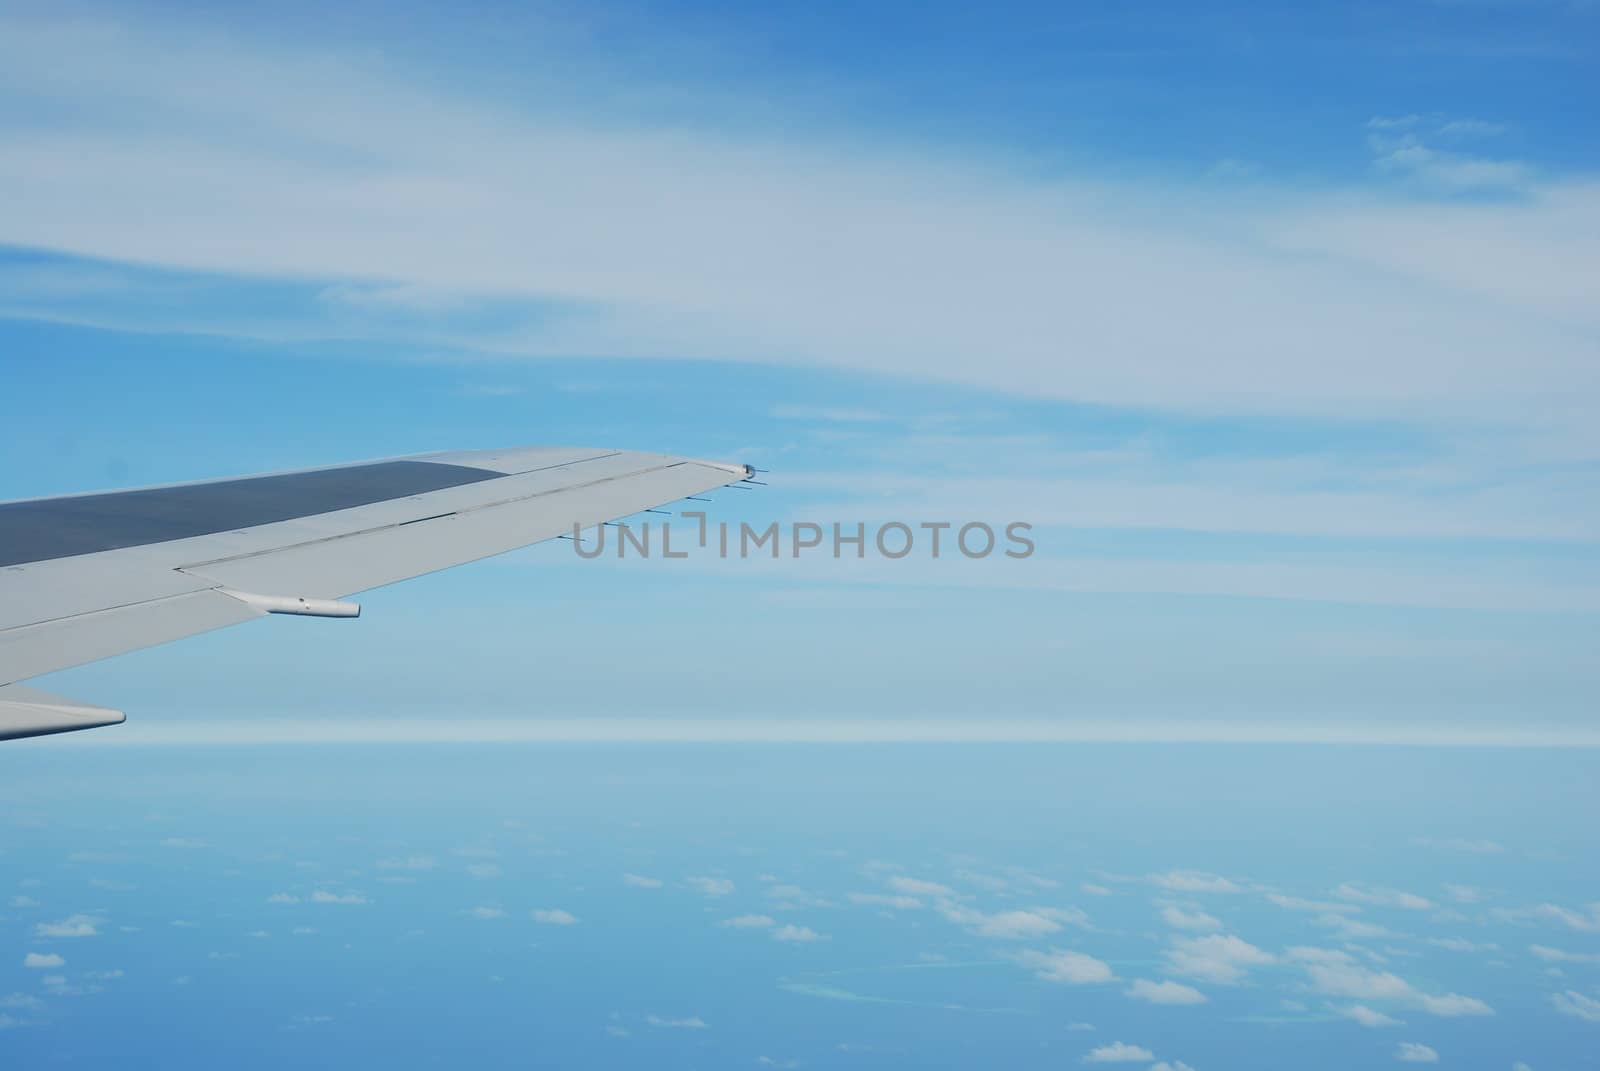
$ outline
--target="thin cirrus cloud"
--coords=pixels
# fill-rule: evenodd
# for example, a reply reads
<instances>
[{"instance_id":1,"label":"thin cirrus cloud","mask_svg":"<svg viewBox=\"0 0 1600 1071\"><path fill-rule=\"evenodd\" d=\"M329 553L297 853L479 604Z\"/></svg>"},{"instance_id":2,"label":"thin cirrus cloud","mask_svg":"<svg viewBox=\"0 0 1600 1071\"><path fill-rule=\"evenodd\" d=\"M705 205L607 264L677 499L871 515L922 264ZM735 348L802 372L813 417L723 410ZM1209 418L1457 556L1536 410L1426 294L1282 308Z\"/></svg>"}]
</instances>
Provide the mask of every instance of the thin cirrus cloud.
<instances>
[{"instance_id":1,"label":"thin cirrus cloud","mask_svg":"<svg viewBox=\"0 0 1600 1071\"><path fill-rule=\"evenodd\" d=\"M1515 200L1418 203L1415 198L1255 189L1249 198L1190 192L1178 214L1161 182L1113 184L1090 175L1055 180L959 149L898 148L832 131L787 130L783 139L730 125L660 131L572 106L530 115L510 100L421 92L418 81L377 60L168 23L8 15L0 29L0 69L60 122L5 128L0 162L0 241L119 260L235 274L323 277L342 288L557 301L584 312L464 341L498 353L703 357L852 367L1096 402L1189 409L1481 417L1514 406L1523 421L1579 428L1596 392L1592 353L1581 335L1600 319L1583 282L1597 254L1589 218L1600 192L1584 180L1519 183ZM1401 147L1390 155L1438 175L1459 162ZM74 122L109 107L126 122Z\"/></svg>"}]
</instances>

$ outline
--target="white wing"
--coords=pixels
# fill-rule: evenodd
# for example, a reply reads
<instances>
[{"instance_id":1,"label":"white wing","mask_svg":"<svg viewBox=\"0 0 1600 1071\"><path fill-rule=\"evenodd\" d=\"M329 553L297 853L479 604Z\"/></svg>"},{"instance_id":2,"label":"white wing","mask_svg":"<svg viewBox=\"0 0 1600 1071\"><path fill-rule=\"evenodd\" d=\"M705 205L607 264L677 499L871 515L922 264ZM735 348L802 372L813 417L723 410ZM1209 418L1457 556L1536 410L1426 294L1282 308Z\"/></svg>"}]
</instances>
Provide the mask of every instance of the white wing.
<instances>
[{"instance_id":1,"label":"white wing","mask_svg":"<svg viewBox=\"0 0 1600 1071\"><path fill-rule=\"evenodd\" d=\"M521 547L751 477L748 466L634 452L565 447L434 454L270 475L97 494L0 503L0 740L121 722L122 714L23 688L13 682L278 612L308 612L352 617L358 608L336 601L354 593Z\"/></svg>"}]
</instances>

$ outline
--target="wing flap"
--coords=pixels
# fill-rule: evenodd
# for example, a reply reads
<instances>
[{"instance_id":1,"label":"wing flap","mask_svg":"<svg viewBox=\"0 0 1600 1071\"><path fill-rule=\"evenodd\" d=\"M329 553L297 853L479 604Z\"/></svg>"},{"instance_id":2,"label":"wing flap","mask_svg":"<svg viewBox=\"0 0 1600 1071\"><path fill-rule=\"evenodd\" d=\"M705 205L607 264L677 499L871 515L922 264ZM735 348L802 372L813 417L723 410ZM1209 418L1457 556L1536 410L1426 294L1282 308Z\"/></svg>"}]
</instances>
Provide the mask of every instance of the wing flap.
<instances>
[{"instance_id":1,"label":"wing flap","mask_svg":"<svg viewBox=\"0 0 1600 1071\"><path fill-rule=\"evenodd\" d=\"M264 616L265 612L217 591L208 589L89 613L84 613L0 632L0 681L12 682L213 630Z\"/></svg>"},{"instance_id":2,"label":"wing flap","mask_svg":"<svg viewBox=\"0 0 1600 1071\"><path fill-rule=\"evenodd\" d=\"M122 712L83 703L20 685L12 684L0 687L0 740L34 737L122 723L126 718Z\"/></svg>"}]
</instances>

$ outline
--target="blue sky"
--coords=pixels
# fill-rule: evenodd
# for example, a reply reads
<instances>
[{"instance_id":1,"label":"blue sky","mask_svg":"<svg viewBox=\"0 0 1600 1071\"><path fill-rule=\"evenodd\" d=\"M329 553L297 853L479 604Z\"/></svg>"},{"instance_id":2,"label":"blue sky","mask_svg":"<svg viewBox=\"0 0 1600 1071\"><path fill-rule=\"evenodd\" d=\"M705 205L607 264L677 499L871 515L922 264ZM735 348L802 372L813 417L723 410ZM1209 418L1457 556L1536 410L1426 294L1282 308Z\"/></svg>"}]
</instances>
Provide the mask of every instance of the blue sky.
<instances>
[{"instance_id":1,"label":"blue sky","mask_svg":"<svg viewBox=\"0 0 1600 1071\"><path fill-rule=\"evenodd\" d=\"M1028 560L581 561L560 542L366 595L360 622L268 621L50 676L43 687L130 711L125 727L5 748L0 881L9 964L0 964L0 1050L96 1062L86 1025L116 1015L134 1052L205 1043L164 989L183 976L235 1004L262 979L261 1019L215 1020L282 1040L258 1059L346 1061L397 1015L536 1007L565 1064L849 1066L842 1044L897 1045L907 1062L971 1066L951 1038L1024 1066L1062 1066L1118 1039L1197 1070L1272 1065L1371 1066L1414 1041L1460 1067L1577 1067L1594 1042L1592 812L1600 602L1599 302L1600 236L1593 84L1600 10L1577 0L1407 0L1385 4L671 4L390 6L3 5L0 18L0 499L219 476L433 450L570 442L742 460L773 470L768 489L714 496L713 515L739 522L1029 521L1039 550ZM1288 952L1311 946L1407 981L1381 1012L1406 1027L1365 1027ZM1198 978L1172 956L1183 936L1235 936L1268 957L1237 979ZM569 867L495 832L501 876L478 885L453 851L516 820L551 840ZM1061 987L1018 965L1055 947L1095 957L1117 981ZM950 889L881 918L848 894L890 895L875 860ZM972 917L1043 906L1094 920L991 941ZM1324 925L1265 900L1264 887L1358 908L1386 933ZM1049 897L959 883L968 856L1057 880ZM1176 898L1150 878L1177 869L1222 874L1249 892ZM1124 994L1136 977L1209 989L1205 1005L1155 1006ZM665 958L733 972L675 1008ZM732 880L726 914L772 917L745 943L689 877ZM808 997L842 970L878 971L860 991L913 1006ZM1471 995L1497 1014L1432 1017L1418 993ZM1345 884L1413 892L1430 910L1333 896ZM287 941L296 925L351 945L344 965ZM763 872L825 900L767 909ZM97 932L61 947L37 928L78 914ZM433 815L402 789L441 768L430 799L468 801ZM928 1003L1028 1009L977 1025ZM399 1004L374 996L399 963L419 974ZM345 829L295 796L302 784L353 816ZM1062 989L1101 1000L1077 1038ZM135 879L73 861L81 852L121 854ZM1162 923L1171 905L1219 920L1191 932ZM295 1007L277 994L329 970L333 980ZM410 889L380 859L431 858ZM511 1039L489 1029L476 1056L510 1063ZM429 934L412 959L391 952L412 928ZM418 1050L403 1030L388 1034L396 1064ZM775 1028L730 1044L731 1019ZM579 925L537 923L534 909L568 910ZM62 970L19 966L33 953L65 957ZM829 941L773 941L791 923ZM366 902L314 905L317 889ZM651 827L651 856L623 829Z\"/></svg>"}]
</instances>

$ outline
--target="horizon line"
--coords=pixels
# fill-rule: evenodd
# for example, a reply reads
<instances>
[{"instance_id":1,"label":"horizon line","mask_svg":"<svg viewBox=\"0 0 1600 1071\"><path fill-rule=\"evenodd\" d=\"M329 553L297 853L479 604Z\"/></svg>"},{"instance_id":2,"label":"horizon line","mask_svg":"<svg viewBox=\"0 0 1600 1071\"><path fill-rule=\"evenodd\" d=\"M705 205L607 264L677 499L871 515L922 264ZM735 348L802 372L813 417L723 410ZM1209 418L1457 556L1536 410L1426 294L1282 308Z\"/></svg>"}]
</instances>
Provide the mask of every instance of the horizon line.
<instances>
[{"instance_id":1,"label":"horizon line","mask_svg":"<svg viewBox=\"0 0 1600 1071\"><path fill-rule=\"evenodd\" d=\"M1532 728L1466 727L1425 724L1289 725L1230 722L1178 723L1059 722L1036 719L861 719L786 718L753 720L614 717L532 719L396 719L216 721L187 723L135 721L94 731L24 742L34 746L157 747L248 745L560 743L811 744L843 745L880 744L1276 744L1474 748L1600 748L1600 728L1556 726Z\"/></svg>"}]
</instances>

